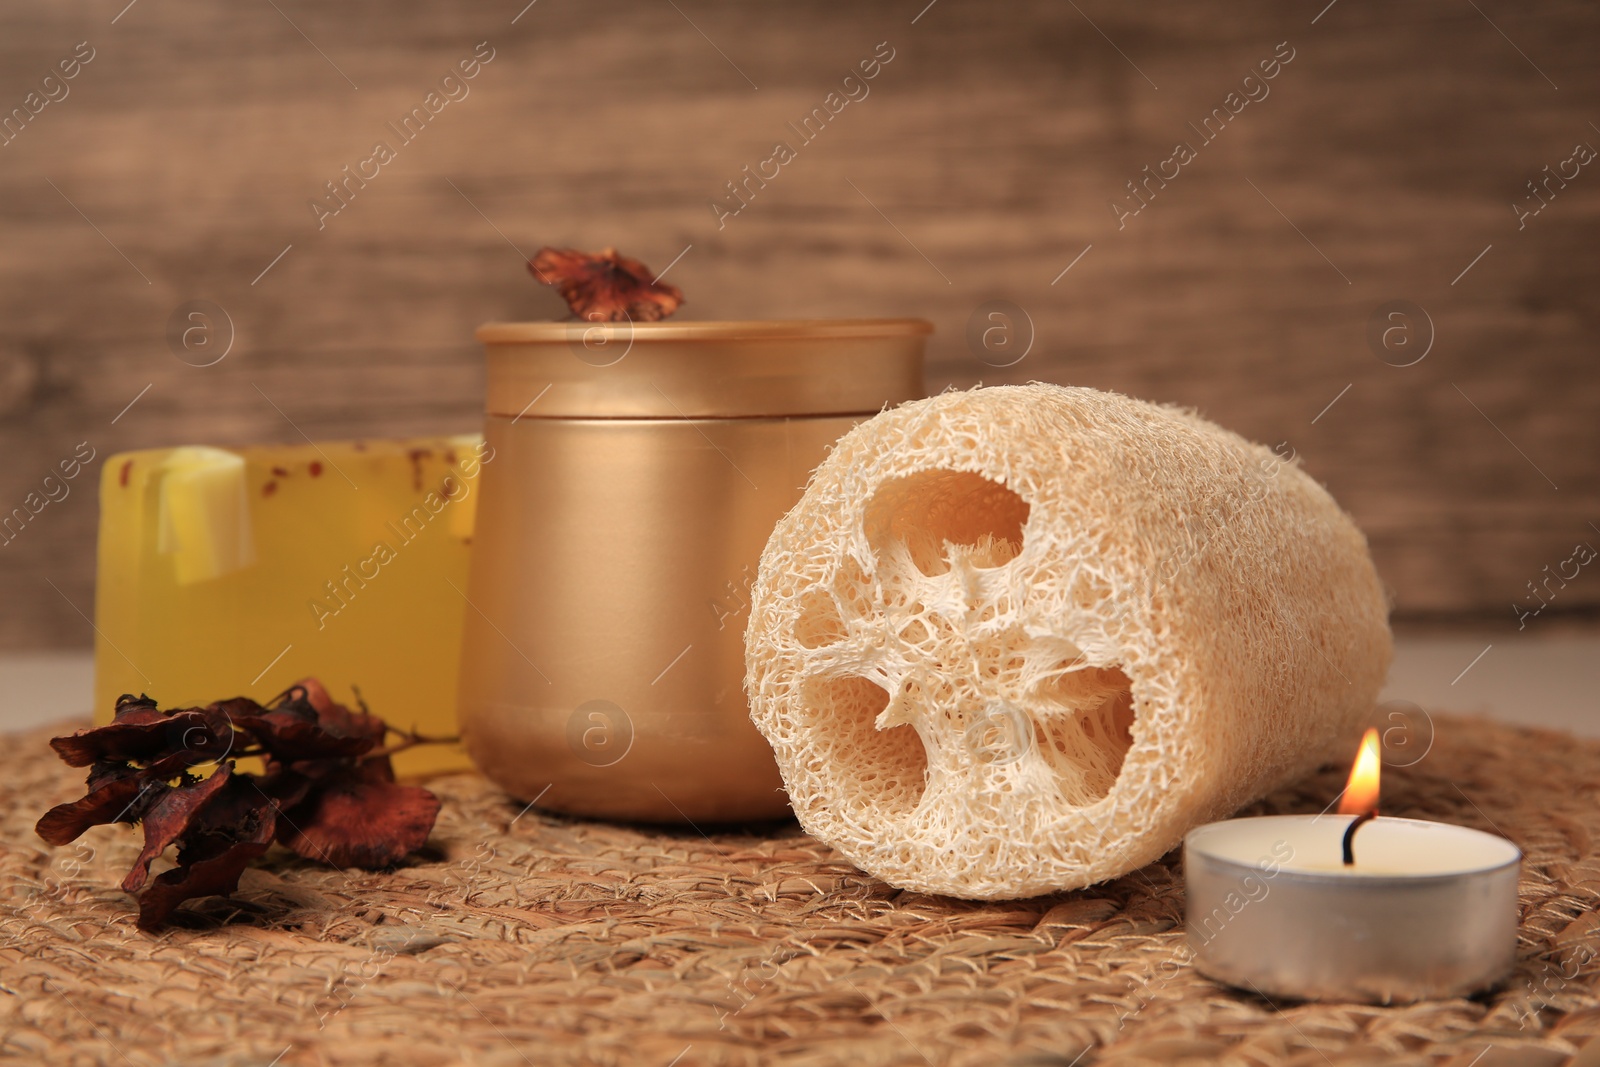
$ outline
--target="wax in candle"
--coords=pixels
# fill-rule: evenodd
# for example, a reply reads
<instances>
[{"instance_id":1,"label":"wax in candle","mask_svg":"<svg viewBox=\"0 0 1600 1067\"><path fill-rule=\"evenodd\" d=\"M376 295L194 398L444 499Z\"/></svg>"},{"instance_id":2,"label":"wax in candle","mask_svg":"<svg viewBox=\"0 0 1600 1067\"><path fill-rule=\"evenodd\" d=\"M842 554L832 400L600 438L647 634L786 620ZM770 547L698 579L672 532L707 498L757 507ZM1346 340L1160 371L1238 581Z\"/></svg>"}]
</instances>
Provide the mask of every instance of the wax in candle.
<instances>
[{"instance_id":1,"label":"wax in candle","mask_svg":"<svg viewBox=\"0 0 1600 1067\"><path fill-rule=\"evenodd\" d=\"M1341 857L1342 837L1351 820L1348 816L1328 815L1236 819L1212 824L1193 833L1192 846L1212 856L1252 865L1284 842L1293 854L1280 861L1281 870L1356 878L1445 875L1492 869L1515 861L1520 853L1504 838L1445 823L1379 817L1358 828L1354 840L1355 865L1344 867Z\"/></svg>"}]
</instances>

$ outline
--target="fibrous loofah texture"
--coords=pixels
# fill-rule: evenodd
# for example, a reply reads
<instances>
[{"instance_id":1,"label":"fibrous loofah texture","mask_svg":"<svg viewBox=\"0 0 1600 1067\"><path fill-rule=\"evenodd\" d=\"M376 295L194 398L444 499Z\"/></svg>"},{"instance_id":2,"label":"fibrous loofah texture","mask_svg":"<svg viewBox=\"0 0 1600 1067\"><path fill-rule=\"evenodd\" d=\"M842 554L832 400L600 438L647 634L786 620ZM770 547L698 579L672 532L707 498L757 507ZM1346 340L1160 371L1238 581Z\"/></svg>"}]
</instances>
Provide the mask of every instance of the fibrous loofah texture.
<instances>
[{"instance_id":1,"label":"fibrous loofah texture","mask_svg":"<svg viewBox=\"0 0 1600 1067\"><path fill-rule=\"evenodd\" d=\"M1161 857L1193 826L1227 814L1329 759L1349 759L1392 656L1386 601L1362 535L1324 489L1292 463L1292 449L1257 446L1190 413L1093 390L1036 384L943 394L880 414L844 436L770 539L762 558L745 642L752 718L774 748L794 810L805 829L894 886L976 899L1019 897L1108 880Z\"/></svg>"}]
</instances>

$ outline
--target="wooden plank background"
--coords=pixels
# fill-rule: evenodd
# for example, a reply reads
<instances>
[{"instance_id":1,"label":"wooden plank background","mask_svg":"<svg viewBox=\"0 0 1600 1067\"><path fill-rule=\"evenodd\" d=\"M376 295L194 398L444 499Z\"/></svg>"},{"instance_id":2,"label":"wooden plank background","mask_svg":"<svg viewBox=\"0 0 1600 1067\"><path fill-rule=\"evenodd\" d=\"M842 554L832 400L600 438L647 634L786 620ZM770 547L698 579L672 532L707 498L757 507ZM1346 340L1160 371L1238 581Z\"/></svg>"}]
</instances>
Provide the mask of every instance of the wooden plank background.
<instances>
[{"instance_id":1,"label":"wooden plank background","mask_svg":"<svg viewBox=\"0 0 1600 1067\"><path fill-rule=\"evenodd\" d=\"M520 262L541 245L617 246L671 272L694 318L922 315L936 322L928 387L1041 379L1098 386L1193 406L1253 438L1289 443L1365 527L1402 616L1475 617L1516 629L1512 603L1584 539L1600 546L1600 378L1596 358L1600 166L1583 166L1522 229L1511 205L1581 142L1599 146L1595 5L1467 0L1117 4L937 2L752 4L721 0L502 3L135 0L58 0L7 6L0 18L0 116L25 108L0 153L0 501L9 511L84 440L102 457L129 447L459 431L475 427L482 380L472 327L488 319L550 317L555 307ZM0 550L0 647L84 646L90 641L97 462ZM165 331L174 308L199 298L224 306L236 332L228 358L202 369L174 358ZM1424 307L1436 339L1421 363L1399 368L1377 359L1366 333L1376 308L1398 298ZM1024 308L1035 338L1021 363L996 370L967 347L968 320L994 299ZM883 42L894 56L809 145L789 130ZM1210 144L1191 130L1284 41L1295 56ZM389 130L480 45L494 56L409 144ZM396 154L321 230L309 202L382 139ZM721 229L709 202L785 139L797 156ZM1110 203L1184 140L1198 156L1120 228ZM1600 576L1585 571L1561 591L1543 618L1600 609ZM43 82L83 41L94 54L68 83ZM31 117L29 92L59 94Z\"/></svg>"}]
</instances>

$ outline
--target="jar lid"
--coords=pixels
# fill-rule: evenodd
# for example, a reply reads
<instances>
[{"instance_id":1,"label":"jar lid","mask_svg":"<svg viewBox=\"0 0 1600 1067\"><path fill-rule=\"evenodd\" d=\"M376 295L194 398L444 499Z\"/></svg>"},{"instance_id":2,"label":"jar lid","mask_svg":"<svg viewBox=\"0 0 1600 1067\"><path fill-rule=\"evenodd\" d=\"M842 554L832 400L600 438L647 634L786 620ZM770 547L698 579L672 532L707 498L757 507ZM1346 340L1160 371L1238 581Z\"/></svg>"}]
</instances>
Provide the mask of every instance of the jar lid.
<instances>
[{"instance_id":1,"label":"jar lid","mask_svg":"<svg viewBox=\"0 0 1600 1067\"><path fill-rule=\"evenodd\" d=\"M509 417L624 418L697 418L867 414L922 396L922 362L925 339L934 329L926 320L908 318L722 322L587 323L583 322L487 323L475 332L488 351L487 413Z\"/></svg>"}]
</instances>

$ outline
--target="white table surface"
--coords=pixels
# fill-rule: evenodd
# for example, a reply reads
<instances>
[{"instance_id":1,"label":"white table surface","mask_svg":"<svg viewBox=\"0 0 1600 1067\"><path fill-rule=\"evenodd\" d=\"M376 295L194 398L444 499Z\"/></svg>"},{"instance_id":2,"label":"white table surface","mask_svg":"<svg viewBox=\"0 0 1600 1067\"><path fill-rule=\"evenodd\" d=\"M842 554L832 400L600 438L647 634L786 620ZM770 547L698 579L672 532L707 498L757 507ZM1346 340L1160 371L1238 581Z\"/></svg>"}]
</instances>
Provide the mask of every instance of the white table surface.
<instances>
[{"instance_id":1,"label":"white table surface","mask_svg":"<svg viewBox=\"0 0 1600 1067\"><path fill-rule=\"evenodd\" d=\"M1402 636L1397 639L1396 659L1382 698L1409 701L1426 709L1482 714L1508 722L1564 729L1583 736L1600 737L1600 630L1538 635L1531 627L1527 634L1435 637ZM18 730L54 721L87 716L91 705L92 659L88 652L0 654L0 731Z\"/></svg>"}]
</instances>

